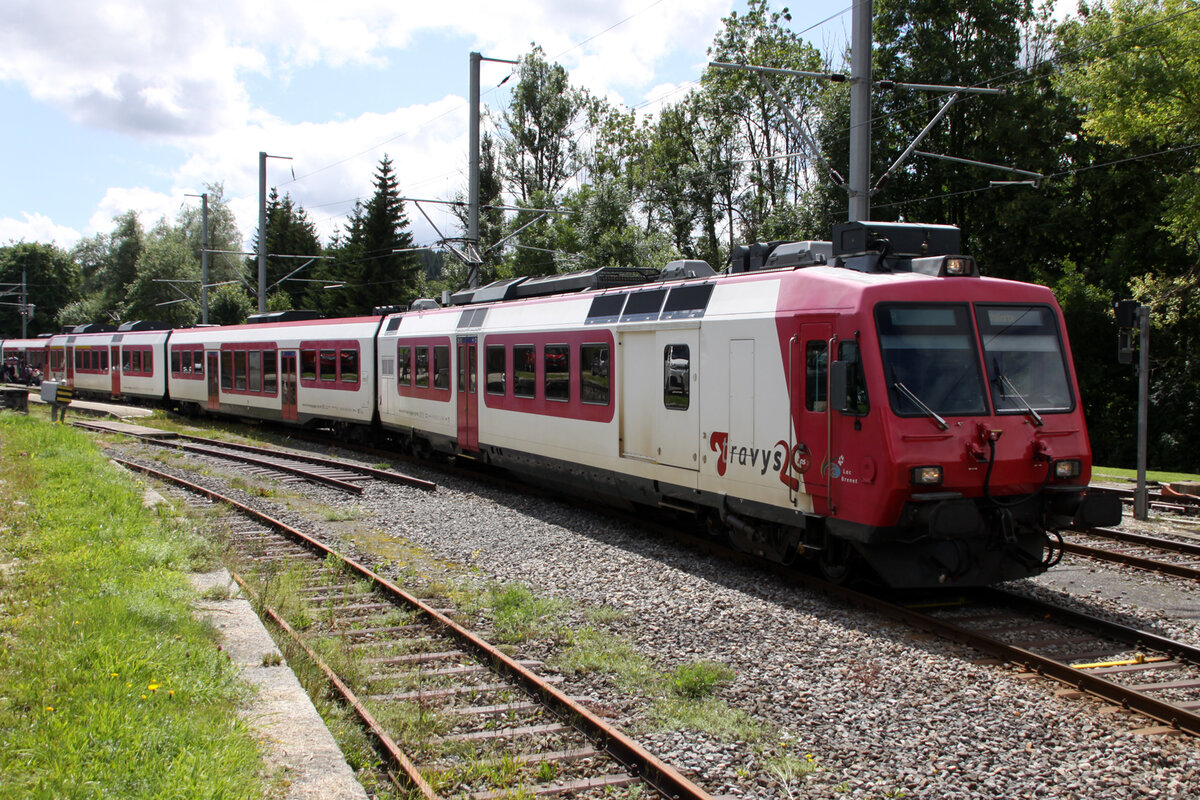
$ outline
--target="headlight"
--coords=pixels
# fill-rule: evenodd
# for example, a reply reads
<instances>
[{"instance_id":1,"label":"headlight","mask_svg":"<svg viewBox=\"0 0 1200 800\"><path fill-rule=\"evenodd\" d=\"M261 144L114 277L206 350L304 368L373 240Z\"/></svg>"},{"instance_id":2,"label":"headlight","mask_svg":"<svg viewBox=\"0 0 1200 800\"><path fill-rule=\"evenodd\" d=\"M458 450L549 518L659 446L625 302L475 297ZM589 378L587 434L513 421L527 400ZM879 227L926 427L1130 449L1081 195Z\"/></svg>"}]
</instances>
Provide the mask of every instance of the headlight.
<instances>
[{"instance_id":1,"label":"headlight","mask_svg":"<svg viewBox=\"0 0 1200 800\"><path fill-rule=\"evenodd\" d=\"M941 484L943 480L943 468L940 466L920 466L912 469L910 475L912 485L919 486L936 486Z\"/></svg>"},{"instance_id":2,"label":"headlight","mask_svg":"<svg viewBox=\"0 0 1200 800\"><path fill-rule=\"evenodd\" d=\"M973 260L965 257L958 256L956 257L947 257L944 262L944 271L947 276L961 276L973 274Z\"/></svg>"},{"instance_id":3,"label":"headlight","mask_svg":"<svg viewBox=\"0 0 1200 800\"><path fill-rule=\"evenodd\" d=\"M1054 475L1056 479L1067 479L1079 477L1083 471L1080 459L1067 459L1054 462Z\"/></svg>"}]
</instances>

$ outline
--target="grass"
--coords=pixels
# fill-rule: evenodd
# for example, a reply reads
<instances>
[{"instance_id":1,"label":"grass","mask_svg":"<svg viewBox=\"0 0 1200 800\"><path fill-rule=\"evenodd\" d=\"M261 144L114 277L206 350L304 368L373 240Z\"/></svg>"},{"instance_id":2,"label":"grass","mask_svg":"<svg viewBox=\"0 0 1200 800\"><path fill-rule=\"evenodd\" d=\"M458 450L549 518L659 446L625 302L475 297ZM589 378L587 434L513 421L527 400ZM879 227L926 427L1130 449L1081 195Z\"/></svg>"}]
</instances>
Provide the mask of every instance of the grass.
<instances>
[{"instance_id":1,"label":"grass","mask_svg":"<svg viewBox=\"0 0 1200 800\"><path fill-rule=\"evenodd\" d=\"M85 434L65 426L50 426L38 418L0 414L0 587L0 797L259 798L268 790L257 745L237 713L246 693L210 629L193 618L190 604L195 597L184 572L210 566L216 558L204 539L170 509L143 510L137 480L110 467Z\"/></svg>"},{"instance_id":2,"label":"grass","mask_svg":"<svg viewBox=\"0 0 1200 800\"><path fill-rule=\"evenodd\" d=\"M1093 480L1102 479L1136 481L1138 470L1109 467L1093 466ZM1160 483L1191 482L1200 482L1200 475L1163 471L1147 470L1146 476L1148 481L1156 481Z\"/></svg>"}]
</instances>

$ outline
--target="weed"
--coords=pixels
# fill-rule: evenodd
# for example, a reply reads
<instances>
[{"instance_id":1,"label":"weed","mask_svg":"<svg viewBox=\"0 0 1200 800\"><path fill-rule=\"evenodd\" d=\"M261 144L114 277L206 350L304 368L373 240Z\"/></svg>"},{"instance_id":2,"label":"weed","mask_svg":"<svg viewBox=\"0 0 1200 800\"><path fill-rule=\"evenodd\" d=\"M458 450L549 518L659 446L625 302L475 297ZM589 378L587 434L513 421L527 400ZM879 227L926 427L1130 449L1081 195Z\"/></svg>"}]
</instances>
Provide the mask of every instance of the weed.
<instances>
[{"instance_id":1,"label":"weed","mask_svg":"<svg viewBox=\"0 0 1200 800\"><path fill-rule=\"evenodd\" d=\"M710 696L720 686L726 685L734 679L735 673L725 665L709 661L701 661L680 665L669 676L672 689L679 696L691 699L700 699Z\"/></svg>"},{"instance_id":2,"label":"weed","mask_svg":"<svg viewBox=\"0 0 1200 800\"><path fill-rule=\"evenodd\" d=\"M643 689L656 687L660 680L647 660L643 657L626 641L617 636L589 627L570 632L570 645L555 660L555 666L566 672L599 672L613 675L622 686L633 689Z\"/></svg>"},{"instance_id":3,"label":"weed","mask_svg":"<svg viewBox=\"0 0 1200 800\"><path fill-rule=\"evenodd\" d=\"M789 799L795 797L800 784L810 775L820 769L813 754L807 754L802 758L792 753L783 753L767 760L764 765L766 772L779 782L784 791Z\"/></svg>"},{"instance_id":4,"label":"weed","mask_svg":"<svg viewBox=\"0 0 1200 800\"><path fill-rule=\"evenodd\" d=\"M544 761L539 764L536 774L539 781L544 783L548 783L554 780L557 776L560 768L556 762L548 761Z\"/></svg>"},{"instance_id":5,"label":"weed","mask_svg":"<svg viewBox=\"0 0 1200 800\"><path fill-rule=\"evenodd\" d=\"M493 626L496 641L502 643L515 643L553 635L558 631L557 615L566 607L566 603L560 600L536 597L524 584L509 584L492 590L490 596L494 618Z\"/></svg>"},{"instance_id":6,"label":"weed","mask_svg":"<svg viewBox=\"0 0 1200 800\"><path fill-rule=\"evenodd\" d=\"M201 596L203 600L218 602L229 600L232 595L230 588L227 584L218 584L212 586L205 590Z\"/></svg>"},{"instance_id":7,"label":"weed","mask_svg":"<svg viewBox=\"0 0 1200 800\"><path fill-rule=\"evenodd\" d=\"M277 651L273 651L263 654L261 663L263 667L269 667L280 666L282 663L282 655Z\"/></svg>"}]
</instances>

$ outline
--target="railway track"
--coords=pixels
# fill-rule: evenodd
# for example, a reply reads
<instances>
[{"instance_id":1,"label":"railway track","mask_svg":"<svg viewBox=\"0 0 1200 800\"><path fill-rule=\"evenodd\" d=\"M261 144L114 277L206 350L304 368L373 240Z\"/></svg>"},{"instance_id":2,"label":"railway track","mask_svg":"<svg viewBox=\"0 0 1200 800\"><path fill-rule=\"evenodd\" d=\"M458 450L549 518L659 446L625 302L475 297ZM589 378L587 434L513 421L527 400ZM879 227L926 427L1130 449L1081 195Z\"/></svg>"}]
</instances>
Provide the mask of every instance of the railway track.
<instances>
[{"instance_id":1,"label":"railway track","mask_svg":"<svg viewBox=\"0 0 1200 800\"><path fill-rule=\"evenodd\" d=\"M122 434L156 446L167 447L194 454L229 460L244 465L257 474L281 473L293 480L320 483L351 494L361 495L365 481L376 480L411 486L431 491L436 489L436 484L403 474L275 447L267 448L183 434L175 434L168 437L138 433L129 426L117 427L111 424L78 421L72 424L77 427L97 432Z\"/></svg>"},{"instance_id":2,"label":"railway track","mask_svg":"<svg viewBox=\"0 0 1200 800\"><path fill-rule=\"evenodd\" d=\"M222 495L169 474L117 458L121 465L147 474L187 492L222 503L241 515L228 536L238 582L269 618L321 669L347 706L353 709L390 764L389 778L429 800L450 795L485 800L511 796L643 796L648 789L670 800L710 800L706 793L587 708L586 702L566 695L532 669L536 664L515 660L452 620L447 614L303 532ZM289 584L303 600L286 615L270 607L274 587ZM353 666L341 673L329 665L329 653Z\"/></svg>"},{"instance_id":3,"label":"railway track","mask_svg":"<svg viewBox=\"0 0 1200 800\"><path fill-rule=\"evenodd\" d=\"M1200 581L1200 543L1185 542L1142 534L1103 528L1074 530L1063 542L1064 552L1106 562L1119 564L1188 580Z\"/></svg>"},{"instance_id":4,"label":"railway track","mask_svg":"<svg viewBox=\"0 0 1200 800\"><path fill-rule=\"evenodd\" d=\"M1050 678L1068 687L1064 695L1075 693L1093 695L1119 708L1134 711L1160 723L1142 730L1150 733L1181 732L1200 737L1200 648L1156 634L1034 599L994 589L980 589L959 598L892 607L891 613L917 626L962 643L1025 669L1026 673Z\"/></svg>"}]
</instances>

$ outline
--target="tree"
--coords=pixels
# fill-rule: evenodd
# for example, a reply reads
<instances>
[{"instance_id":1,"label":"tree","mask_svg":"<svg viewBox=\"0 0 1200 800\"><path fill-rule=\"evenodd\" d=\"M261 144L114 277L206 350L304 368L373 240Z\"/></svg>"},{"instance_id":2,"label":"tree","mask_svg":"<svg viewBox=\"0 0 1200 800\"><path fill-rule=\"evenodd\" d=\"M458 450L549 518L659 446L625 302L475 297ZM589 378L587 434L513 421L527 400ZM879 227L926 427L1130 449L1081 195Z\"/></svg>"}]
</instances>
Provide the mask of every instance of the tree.
<instances>
[{"instance_id":1,"label":"tree","mask_svg":"<svg viewBox=\"0 0 1200 800\"><path fill-rule=\"evenodd\" d=\"M350 234L351 244L357 247L360 262L357 280L350 295L354 299L358 313L369 314L375 306L397 303L408 304L417 297L422 286L419 260L412 251L413 241L406 213L390 158L385 153L375 174L375 192L363 209L361 218Z\"/></svg>"},{"instance_id":2,"label":"tree","mask_svg":"<svg viewBox=\"0 0 1200 800\"><path fill-rule=\"evenodd\" d=\"M145 248L138 261L136 274L119 309L119 318L124 321L147 320L162 322L172 327L186 327L194 324L199 316L199 264L188 246L184 229L173 227L164 219L147 235Z\"/></svg>"},{"instance_id":3,"label":"tree","mask_svg":"<svg viewBox=\"0 0 1200 800\"><path fill-rule=\"evenodd\" d=\"M287 193L281 199L276 189L272 187L268 200L266 211L266 261L265 282L269 293L278 285L279 290L288 293L294 304L305 295L304 282L290 282L284 279L304 264L304 260L285 256L317 256L323 251L314 225L308 218L304 209L293 201ZM252 286L258 287L258 261L252 257L246 260L246 276ZM254 250L258 248L260 231L254 238Z\"/></svg>"},{"instance_id":4,"label":"tree","mask_svg":"<svg viewBox=\"0 0 1200 800\"><path fill-rule=\"evenodd\" d=\"M542 48L535 45L532 51L523 58L518 68L519 77L510 106L503 115L505 132L501 147L504 175L513 194L527 206L536 195L555 197L584 165L584 152L576 126L586 121L593 102L585 91L571 86L565 69L560 65L547 63Z\"/></svg>"},{"instance_id":5,"label":"tree","mask_svg":"<svg viewBox=\"0 0 1200 800\"><path fill-rule=\"evenodd\" d=\"M805 201L813 164L807 135L792 124L792 118L803 119L814 106L821 89L816 81L806 78L773 75L769 77L710 67L705 73L699 109L712 128L721 130L731 139L736 153L725 165L737 187L725 199L731 239L761 240L776 232L769 220L781 220L781 210ZM821 71L824 62L819 52L784 25L791 19L788 9L772 13L768 0L749 0L745 14L732 13L722 21L724 25L708 52L713 61L804 71ZM803 231L788 231L785 238L803 238Z\"/></svg>"},{"instance_id":6,"label":"tree","mask_svg":"<svg viewBox=\"0 0 1200 800\"><path fill-rule=\"evenodd\" d=\"M20 285L24 271L27 302L35 306L33 319L27 321L26 332L30 337L57 330L56 319L62 308L79 299L82 280L81 271L65 252L51 244L29 243L23 242L0 247L0 284ZM0 309L0 338L19 337L22 331L21 318L16 307L4 304ZM2 298L4 303L20 303L20 292L19 287Z\"/></svg>"},{"instance_id":7,"label":"tree","mask_svg":"<svg viewBox=\"0 0 1200 800\"><path fill-rule=\"evenodd\" d=\"M1200 71L1200 16L1191 0L1112 0L1111 4L1100 3L1088 10L1083 22L1069 25L1064 35L1072 46L1089 49L1090 58L1073 70L1064 71L1059 84L1086 108L1085 130L1099 140L1137 150L1189 147L1185 167L1169 177L1171 196L1163 223L1174 239L1195 254L1200 254L1200 158L1193 146L1200 138Z\"/></svg>"},{"instance_id":8,"label":"tree","mask_svg":"<svg viewBox=\"0 0 1200 800\"><path fill-rule=\"evenodd\" d=\"M234 325L243 324L255 308L253 301L239 285L229 284L215 288L210 297L210 323L218 325Z\"/></svg>"}]
</instances>

